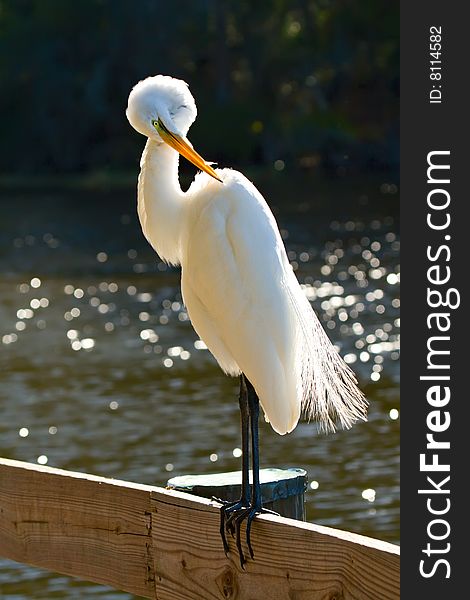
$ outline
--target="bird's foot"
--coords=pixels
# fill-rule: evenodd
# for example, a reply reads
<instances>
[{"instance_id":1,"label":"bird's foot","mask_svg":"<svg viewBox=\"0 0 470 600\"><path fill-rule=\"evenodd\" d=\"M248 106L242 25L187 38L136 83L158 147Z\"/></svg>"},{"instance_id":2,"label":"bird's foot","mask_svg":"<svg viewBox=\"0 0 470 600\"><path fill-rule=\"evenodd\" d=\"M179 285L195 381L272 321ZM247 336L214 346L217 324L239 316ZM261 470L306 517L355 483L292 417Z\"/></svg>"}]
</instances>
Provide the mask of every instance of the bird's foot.
<instances>
[{"instance_id":1,"label":"bird's foot","mask_svg":"<svg viewBox=\"0 0 470 600\"><path fill-rule=\"evenodd\" d=\"M249 501L245 501L241 500L233 502L225 501L217 498L213 498L222 504L220 508L220 533L224 547L224 551L226 555L229 553L229 547L226 536L226 532L231 533L232 537L235 533L235 526L232 524L228 525L229 516L234 514L238 511L244 510L249 507Z\"/></svg>"},{"instance_id":2,"label":"bird's foot","mask_svg":"<svg viewBox=\"0 0 470 600\"><path fill-rule=\"evenodd\" d=\"M230 503L224 503L220 510L221 519L220 522L220 532L224 546L224 550L227 555L229 548L226 537L226 532L231 533L232 537L235 536L237 548L239 554L240 564L243 569L246 562L246 558L242 548L241 535L241 528L242 524L246 519L246 528L245 535L248 548L251 558L254 559L254 554L251 542L251 525L256 515L261 514L271 514L279 516L276 512L263 508L261 502L253 504L246 501L241 500Z\"/></svg>"}]
</instances>

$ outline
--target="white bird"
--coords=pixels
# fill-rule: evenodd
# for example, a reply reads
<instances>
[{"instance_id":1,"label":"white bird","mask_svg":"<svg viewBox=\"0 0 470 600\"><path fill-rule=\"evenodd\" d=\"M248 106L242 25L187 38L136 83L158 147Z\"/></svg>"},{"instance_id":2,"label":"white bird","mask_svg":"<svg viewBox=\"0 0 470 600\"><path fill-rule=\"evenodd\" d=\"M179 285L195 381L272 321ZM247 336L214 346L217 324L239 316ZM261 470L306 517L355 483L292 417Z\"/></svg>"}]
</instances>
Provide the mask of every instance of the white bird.
<instances>
[{"instance_id":1,"label":"white bird","mask_svg":"<svg viewBox=\"0 0 470 600\"><path fill-rule=\"evenodd\" d=\"M237 545L242 566L245 560L240 541L240 523L247 519L246 537L251 557L250 526L256 514L263 512L259 480L258 439L258 400L266 419L277 433L283 435L295 429L302 412L307 418L316 420L324 430L333 430L337 424L348 429L357 419L365 420L367 403L359 389L354 375L330 342L293 272L275 219L266 201L250 181L239 172L229 169L213 169L193 148L186 135L197 114L195 102L185 82L168 76L156 75L139 82L130 93L126 114L131 125L148 139L141 159L138 186L138 214L144 235L162 259L171 265L181 265L181 286L183 299L193 326L226 374L241 377L240 404L242 420L242 494L239 502L223 505L221 511L221 533L225 551L229 551L224 530L237 531ZM201 169L186 192L181 191L178 178L179 153ZM252 491L249 484L249 449L250 427L251 433L253 480Z\"/></svg>"}]
</instances>

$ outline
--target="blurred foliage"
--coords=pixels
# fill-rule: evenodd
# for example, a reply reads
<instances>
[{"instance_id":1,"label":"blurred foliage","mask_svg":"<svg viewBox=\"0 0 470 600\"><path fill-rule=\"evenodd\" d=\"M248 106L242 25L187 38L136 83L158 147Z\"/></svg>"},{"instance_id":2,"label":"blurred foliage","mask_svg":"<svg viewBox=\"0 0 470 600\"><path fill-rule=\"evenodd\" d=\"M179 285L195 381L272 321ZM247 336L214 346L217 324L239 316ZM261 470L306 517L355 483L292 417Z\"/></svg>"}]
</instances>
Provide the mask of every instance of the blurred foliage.
<instances>
[{"instance_id":1,"label":"blurred foliage","mask_svg":"<svg viewBox=\"0 0 470 600\"><path fill-rule=\"evenodd\" d=\"M186 79L199 107L199 117L190 133L193 142L207 158L225 165L271 164L281 159L286 166L311 170L319 168L332 172L396 169L398 164L398 2L391 0L277 0L258 2L245 0L22 0L0 0L0 70L2 130L0 138L0 172L13 174L136 170L144 140L129 127L124 113L130 88L139 80L151 74L163 73Z\"/></svg>"}]
</instances>

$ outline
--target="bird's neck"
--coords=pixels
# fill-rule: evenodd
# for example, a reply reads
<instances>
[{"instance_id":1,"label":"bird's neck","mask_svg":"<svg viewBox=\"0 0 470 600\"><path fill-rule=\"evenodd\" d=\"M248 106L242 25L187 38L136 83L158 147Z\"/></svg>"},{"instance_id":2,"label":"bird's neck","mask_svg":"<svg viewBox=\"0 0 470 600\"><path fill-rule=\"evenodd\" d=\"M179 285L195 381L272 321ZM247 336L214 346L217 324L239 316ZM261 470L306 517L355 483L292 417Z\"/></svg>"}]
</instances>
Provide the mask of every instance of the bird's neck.
<instances>
[{"instance_id":1,"label":"bird's neck","mask_svg":"<svg viewBox=\"0 0 470 600\"><path fill-rule=\"evenodd\" d=\"M179 154L164 143L159 144L149 139L146 145L142 156L138 190L138 210L140 222L145 236L163 260L173 264L179 264L181 260L181 236L183 224L184 196L179 184L178 175L178 168Z\"/></svg>"}]
</instances>

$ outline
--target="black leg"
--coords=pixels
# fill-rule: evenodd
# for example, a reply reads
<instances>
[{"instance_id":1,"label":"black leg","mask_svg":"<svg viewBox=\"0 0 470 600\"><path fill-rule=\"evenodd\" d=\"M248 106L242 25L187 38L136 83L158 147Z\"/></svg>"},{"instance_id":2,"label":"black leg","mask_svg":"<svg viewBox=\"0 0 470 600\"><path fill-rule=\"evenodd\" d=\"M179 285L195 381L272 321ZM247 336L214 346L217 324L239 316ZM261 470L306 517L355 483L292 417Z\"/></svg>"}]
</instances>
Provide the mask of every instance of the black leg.
<instances>
[{"instance_id":1,"label":"black leg","mask_svg":"<svg viewBox=\"0 0 470 600\"><path fill-rule=\"evenodd\" d=\"M246 541L251 557L254 558L250 537L252 522L257 514L264 513L277 514L262 507L262 497L259 470L259 439L258 434L259 400L254 387L242 373L241 377L240 406L242 421L242 487L240 500L233 503L224 503L221 509L220 531L226 554L230 550L226 538L226 530L236 534L236 543L242 569L246 561L241 542L241 525L246 519ZM252 470L253 475L252 490L250 494L249 475L249 436L251 430Z\"/></svg>"},{"instance_id":2,"label":"black leg","mask_svg":"<svg viewBox=\"0 0 470 600\"><path fill-rule=\"evenodd\" d=\"M259 399L252 385L248 381L248 401L250 413L252 450L252 466L253 478L252 489L253 487L251 510L247 517L246 532L247 543L252 559L255 557L252 549L250 537L251 525L253 519L257 512L262 510L262 496L259 471L259 431L258 427L259 411Z\"/></svg>"},{"instance_id":3,"label":"black leg","mask_svg":"<svg viewBox=\"0 0 470 600\"><path fill-rule=\"evenodd\" d=\"M249 478L249 433L250 419L248 397L248 392L245 377L241 373L240 380L240 387L239 402L241 418L242 450L242 473L241 496L239 501L228 503L224 503L220 510L220 534L223 542L225 553L229 553L229 548L226 537L226 528L233 534L235 530L232 523L227 523L227 516L241 508L249 506L251 497Z\"/></svg>"},{"instance_id":4,"label":"black leg","mask_svg":"<svg viewBox=\"0 0 470 600\"><path fill-rule=\"evenodd\" d=\"M246 518L246 539L249 551L252 559L254 558L254 554L251 543L251 525L255 515L266 511L262 508L262 496L259 472L259 435L258 430L259 408L259 400L255 390L250 382L246 379L248 394L248 404L250 417L251 433L252 461L252 471L253 475L252 490L252 499L249 507L239 512L231 517L235 522L237 545L240 557L242 568L245 561L241 545L241 525Z\"/></svg>"},{"instance_id":5,"label":"black leg","mask_svg":"<svg viewBox=\"0 0 470 600\"><path fill-rule=\"evenodd\" d=\"M261 506L261 490L259 472L259 435L258 430L259 408L259 399L251 383L247 380L248 401L251 429L252 455L253 487L253 504Z\"/></svg>"},{"instance_id":6,"label":"black leg","mask_svg":"<svg viewBox=\"0 0 470 600\"><path fill-rule=\"evenodd\" d=\"M246 380L243 374L240 377L240 404L241 418L242 440L242 473L241 496L241 501L249 504L251 497L249 475L249 431L250 419L249 398Z\"/></svg>"}]
</instances>

